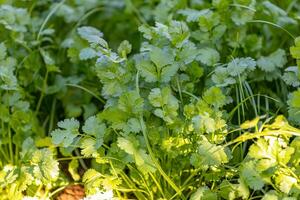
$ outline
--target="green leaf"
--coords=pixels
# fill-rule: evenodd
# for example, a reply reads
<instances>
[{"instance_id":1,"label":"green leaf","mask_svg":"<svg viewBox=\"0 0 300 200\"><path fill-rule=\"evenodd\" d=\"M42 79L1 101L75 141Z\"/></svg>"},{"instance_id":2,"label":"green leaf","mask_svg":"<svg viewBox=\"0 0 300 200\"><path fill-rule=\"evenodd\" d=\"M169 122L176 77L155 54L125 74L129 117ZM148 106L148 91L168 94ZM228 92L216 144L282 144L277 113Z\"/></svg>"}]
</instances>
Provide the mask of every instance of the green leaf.
<instances>
[{"instance_id":1,"label":"green leaf","mask_svg":"<svg viewBox=\"0 0 300 200\"><path fill-rule=\"evenodd\" d=\"M178 101L177 100L172 94L170 88L166 87L162 89L157 88L153 88L150 93L148 97L148 98L150 102L156 109L154 110L154 114L159 117L163 119L169 123L173 123L174 119L177 115L177 111L179 107Z\"/></svg>"},{"instance_id":2,"label":"green leaf","mask_svg":"<svg viewBox=\"0 0 300 200\"><path fill-rule=\"evenodd\" d=\"M198 10L187 8L188 9L179 10L178 13L184 15L186 18L187 22L198 22L198 21L201 16L205 16L206 14L210 12L210 10L208 9Z\"/></svg>"},{"instance_id":3,"label":"green leaf","mask_svg":"<svg viewBox=\"0 0 300 200\"><path fill-rule=\"evenodd\" d=\"M77 137L78 133L79 126L79 122L73 118L69 119L66 119L63 121L58 122L58 127L61 129L57 129L51 132L52 140L52 142L56 145L61 145L64 147L69 147L73 142L76 137Z\"/></svg>"},{"instance_id":4,"label":"green leaf","mask_svg":"<svg viewBox=\"0 0 300 200\"><path fill-rule=\"evenodd\" d=\"M181 50L178 54L179 59L185 64L189 64L189 63L193 62L198 54L198 50L195 45L195 44L191 42L188 42L184 44Z\"/></svg>"},{"instance_id":5,"label":"green leaf","mask_svg":"<svg viewBox=\"0 0 300 200\"><path fill-rule=\"evenodd\" d=\"M258 190L262 189L264 185L265 184L263 179L261 177L256 168L254 161L249 161L241 165L240 174L240 175L242 179L251 189Z\"/></svg>"},{"instance_id":6,"label":"green leaf","mask_svg":"<svg viewBox=\"0 0 300 200\"><path fill-rule=\"evenodd\" d=\"M210 48L203 48L198 51L199 54L196 59L209 66L213 66L215 64L220 60L220 56L218 52L214 49Z\"/></svg>"},{"instance_id":7,"label":"green leaf","mask_svg":"<svg viewBox=\"0 0 300 200\"><path fill-rule=\"evenodd\" d=\"M128 91L130 92L126 92L120 96L118 103L118 108L123 111L129 114L137 115L143 112L144 101L136 91Z\"/></svg>"},{"instance_id":8,"label":"green leaf","mask_svg":"<svg viewBox=\"0 0 300 200\"><path fill-rule=\"evenodd\" d=\"M290 47L290 52L293 58L297 60L298 72L300 69L300 37L296 37L298 38L295 38L295 46ZM298 75L298 78L300 78L300 75Z\"/></svg>"},{"instance_id":9,"label":"green leaf","mask_svg":"<svg viewBox=\"0 0 300 200\"><path fill-rule=\"evenodd\" d=\"M73 159L68 165L68 170L70 173L74 181L79 181L80 179L80 174L79 176L77 169L78 171L79 163L77 159Z\"/></svg>"},{"instance_id":10,"label":"green leaf","mask_svg":"<svg viewBox=\"0 0 300 200\"><path fill-rule=\"evenodd\" d=\"M172 64L174 60L174 56L173 55L170 51L158 48L159 47L152 47L150 53L150 58L153 63L157 66L158 70L161 70L164 66Z\"/></svg>"},{"instance_id":11,"label":"green leaf","mask_svg":"<svg viewBox=\"0 0 300 200\"><path fill-rule=\"evenodd\" d=\"M144 77L146 82L155 82L159 81L159 78L156 69L155 65L151 63L152 62L145 60L140 61L142 62L137 63L137 68L140 72L142 77Z\"/></svg>"},{"instance_id":12,"label":"green leaf","mask_svg":"<svg viewBox=\"0 0 300 200\"><path fill-rule=\"evenodd\" d=\"M1 43L0 44L0 60L4 60L5 57L6 59L7 53L7 49L4 42L3 42Z\"/></svg>"},{"instance_id":13,"label":"green leaf","mask_svg":"<svg viewBox=\"0 0 300 200\"><path fill-rule=\"evenodd\" d=\"M210 11L199 17L198 26L199 24L200 30L202 30L204 32L208 32L212 31L212 29L218 25L219 25L220 21L220 17L219 13L215 12L214 12L210 10Z\"/></svg>"},{"instance_id":14,"label":"green leaf","mask_svg":"<svg viewBox=\"0 0 300 200\"><path fill-rule=\"evenodd\" d=\"M99 191L99 188L101 188L103 182L103 178L104 176L99 172L94 169L90 168L84 174L82 178L82 182L84 183L86 187L87 193L95 193Z\"/></svg>"},{"instance_id":15,"label":"green leaf","mask_svg":"<svg viewBox=\"0 0 300 200\"><path fill-rule=\"evenodd\" d=\"M18 85L17 77L16 77L14 73L16 65L17 64L15 59L11 57L7 57L6 59L2 60L0 60L0 88L6 90L16 90Z\"/></svg>"},{"instance_id":16,"label":"green leaf","mask_svg":"<svg viewBox=\"0 0 300 200\"><path fill-rule=\"evenodd\" d=\"M249 21L253 19L256 11L255 10L256 1L254 0L247 0L245 1L237 1L238 4L239 2L241 6L238 6L234 7L234 8L231 12L231 18L234 23L238 26L244 25ZM246 6L247 7L251 9L246 9L243 7L242 6Z\"/></svg>"},{"instance_id":17,"label":"green leaf","mask_svg":"<svg viewBox=\"0 0 300 200\"><path fill-rule=\"evenodd\" d=\"M292 188L296 183L297 185L297 179L294 177L286 175L282 173L275 175L275 180L276 184L280 185L279 186L279 189L283 192L287 194L289 194Z\"/></svg>"},{"instance_id":18,"label":"green leaf","mask_svg":"<svg viewBox=\"0 0 300 200\"><path fill-rule=\"evenodd\" d=\"M169 27L168 32L170 35L172 44L176 46L178 48L182 47L182 46L188 39L190 35L189 29L187 25L184 21L178 21L172 20L170 23Z\"/></svg>"},{"instance_id":19,"label":"green leaf","mask_svg":"<svg viewBox=\"0 0 300 200\"><path fill-rule=\"evenodd\" d=\"M288 102L287 102L289 106L288 112L289 114L289 119L294 122L296 123L300 123L300 89L298 89L298 90L294 92L289 94L288 98Z\"/></svg>"},{"instance_id":20,"label":"green leaf","mask_svg":"<svg viewBox=\"0 0 300 200\"><path fill-rule=\"evenodd\" d=\"M126 40L125 40L119 45L118 50L118 54L124 58L126 58L128 54L130 54L132 49L132 45Z\"/></svg>"},{"instance_id":21,"label":"green leaf","mask_svg":"<svg viewBox=\"0 0 300 200\"><path fill-rule=\"evenodd\" d=\"M257 60L257 66L263 70L267 72L271 72L277 69L278 68L283 68L287 61L286 55L284 50L280 49L277 50L266 57L262 57Z\"/></svg>"},{"instance_id":22,"label":"green leaf","mask_svg":"<svg viewBox=\"0 0 300 200\"><path fill-rule=\"evenodd\" d=\"M124 91L128 90L128 84L132 79L132 75L126 65L124 65L120 63L113 63L108 61L106 62L97 63L95 67L95 71L100 80L103 85L102 90L102 94L105 98L112 97L117 97L121 95Z\"/></svg>"},{"instance_id":23,"label":"green leaf","mask_svg":"<svg viewBox=\"0 0 300 200\"><path fill-rule=\"evenodd\" d=\"M96 142L97 141L93 138L85 138L81 140L81 144L80 146L81 150L81 154L85 156L86 157L91 157L89 156L97 157L98 153L97 155ZM101 145L103 142L103 138L101 142L100 140ZM98 144L97 146L99 146Z\"/></svg>"},{"instance_id":24,"label":"green leaf","mask_svg":"<svg viewBox=\"0 0 300 200\"><path fill-rule=\"evenodd\" d=\"M94 49L90 48L85 48L81 50L79 56L80 60L86 60L97 57L97 53Z\"/></svg>"},{"instance_id":25,"label":"green leaf","mask_svg":"<svg viewBox=\"0 0 300 200\"><path fill-rule=\"evenodd\" d=\"M49 149L42 149L34 152L31 159L31 164L33 168L33 173L35 178L42 181L44 184L49 183L49 181L53 181L57 179L59 174L58 162L53 158L53 156L52 151L51 153Z\"/></svg>"},{"instance_id":26,"label":"green leaf","mask_svg":"<svg viewBox=\"0 0 300 200\"><path fill-rule=\"evenodd\" d=\"M42 49L41 48L40 52L46 65L55 65L55 61L48 51L46 51Z\"/></svg>"},{"instance_id":27,"label":"green leaf","mask_svg":"<svg viewBox=\"0 0 300 200\"><path fill-rule=\"evenodd\" d=\"M213 86L206 90L203 95L203 100L210 105L212 105L216 107L217 108L219 108L225 105L226 103L226 96L223 94L221 89L217 87Z\"/></svg>"},{"instance_id":28,"label":"green leaf","mask_svg":"<svg viewBox=\"0 0 300 200\"><path fill-rule=\"evenodd\" d=\"M218 166L225 163L229 162L230 156L232 155L228 155L228 153L226 149L225 149L220 145L211 144L210 142L205 139L199 143L198 152L197 152L199 155L201 159L200 167L202 165L214 166Z\"/></svg>"},{"instance_id":29,"label":"green leaf","mask_svg":"<svg viewBox=\"0 0 300 200\"><path fill-rule=\"evenodd\" d=\"M151 159L149 155L147 154L145 150L140 148L139 145L139 141L133 137L128 138L118 137L117 143L119 148L120 148L126 152L127 153L133 156L135 161L136 165L142 169L147 170L144 172L154 172L155 170L154 164L153 164Z\"/></svg>"},{"instance_id":30,"label":"green leaf","mask_svg":"<svg viewBox=\"0 0 300 200\"><path fill-rule=\"evenodd\" d=\"M225 87L229 85L235 84L236 82L236 80L234 78L230 77L230 71L223 67L217 67L214 74L212 76L212 80L217 86L221 87Z\"/></svg>"},{"instance_id":31,"label":"green leaf","mask_svg":"<svg viewBox=\"0 0 300 200\"><path fill-rule=\"evenodd\" d=\"M102 39L103 35L102 32L97 29L93 27L88 26L84 26L77 29L78 33L82 39L84 39L91 43L98 43L102 45L103 47L107 47L108 46L106 42Z\"/></svg>"},{"instance_id":32,"label":"green leaf","mask_svg":"<svg viewBox=\"0 0 300 200\"><path fill-rule=\"evenodd\" d=\"M190 200L217 200L218 198L217 194L209 189L210 188L205 187L201 187L197 189L196 192L195 192L191 195Z\"/></svg>"},{"instance_id":33,"label":"green leaf","mask_svg":"<svg viewBox=\"0 0 300 200\"><path fill-rule=\"evenodd\" d=\"M226 127L226 124L224 120L223 119L222 120L220 114L218 117L218 115L214 118L208 113L204 111L201 110L203 113L197 115L192 118L193 127L196 132L201 134L208 133L214 133L219 130L220 130L225 127Z\"/></svg>"},{"instance_id":34,"label":"green leaf","mask_svg":"<svg viewBox=\"0 0 300 200\"><path fill-rule=\"evenodd\" d=\"M262 200L278 200L279 198L275 191L273 190L272 190L268 192L263 196Z\"/></svg>"},{"instance_id":35,"label":"green leaf","mask_svg":"<svg viewBox=\"0 0 300 200\"><path fill-rule=\"evenodd\" d=\"M95 116L90 116L85 122L84 126L82 128L83 132L89 135L91 135L95 136L99 134L99 135L103 135L105 131L106 127L106 125L100 122L102 121Z\"/></svg>"},{"instance_id":36,"label":"green leaf","mask_svg":"<svg viewBox=\"0 0 300 200\"><path fill-rule=\"evenodd\" d=\"M119 137L118 140L117 145L118 143L119 148L120 148L126 152L127 153L133 155L137 153L137 152L138 146L139 148L138 141L136 139L130 138L132 140L125 139L127 138Z\"/></svg>"},{"instance_id":37,"label":"green leaf","mask_svg":"<svg viewBox=\"0 0 300 200\"><path fill-rule=\"evenodd\" d=\"M249 71L253 71L255 68L256 64L255 60L249 57L245 57L247 58L237 58L233 59L229 64L228 62L227 69L228 73L233 76L239 76L244 72Z\"/></svg>"},{"instance_id":38,"label":"green leaf","mask_svg":"<svg viewBox=\"0 0 300 200\"><path fill-rule=\"evenodd\" d=\"M284 76L283 74L282 78L286 84L291 86L296 87L300 86L300 82L298 78L299 74L298 71L298 67L294 66L293 67L289 67L285 69Z\"/></svg>"},{"instance_id":39,"label":"green leaf","mask_svg":"<svg viewBox=\"0 0 300 200\"><path fill-rule=\"evenodd\" d=\"M179 68L179 65L176 63L174 63L174 64L166 66L167 67L162 68L161 72L160 76L161 74L161 81L167 83L165 82L169 82L174 75L175 75Z\"/></svg>"}]
</instances>

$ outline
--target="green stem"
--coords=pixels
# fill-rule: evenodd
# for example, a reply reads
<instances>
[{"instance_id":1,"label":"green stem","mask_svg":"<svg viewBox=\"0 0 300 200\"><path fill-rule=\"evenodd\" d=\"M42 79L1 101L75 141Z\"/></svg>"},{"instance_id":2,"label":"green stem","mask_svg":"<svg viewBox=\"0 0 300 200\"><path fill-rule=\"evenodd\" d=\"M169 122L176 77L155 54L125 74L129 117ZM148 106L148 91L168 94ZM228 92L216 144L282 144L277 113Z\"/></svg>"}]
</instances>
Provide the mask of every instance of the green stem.
<instances>
[{"instance_id":1,"label":"green stem","mask_svg":"<svg viewBox=\"0 0 300 200\"><path fill-rule=\"evenodd\" d=\"M42 89L39 100L38 101L37 107L36 108L35 113L37 116L37 112L38 113L42 102L44 97L44 95L46 91L47 85L48 75L49 73L47 69L45 76L43 84Z\"/></svg>"},{"instance_id":2,"label":"green stem","mask_svg":"<svg viewBox=\"0 0 300 200\"><path fill-rule=\"evenodd\" d=\"M134 186L136 185L128 178L128 176L122 171L121 170L119 174L129 187L131 187L135 189L138 189ZM145 197L141 192L137 191L133 193L135 194L135 195L138 199L142 200L147 199L149 199ZM148 195L150 195L149 193Z\"/></svg>"},{"instance_id":3,"label":"green stem","mask_svg":"<svg viewBox=\"0 0 300 200\"><path fill-rule=\"evenodd\" d=\"M0 148L0 152L1 152L4 158L7 162L8 164L10 161L10 160L6 153L4 152L2 148Z\"/></svg>"},{"instance_id":4,"label":"green stem","mask_svg":"<svg viewBox=\"0 0 300 200\"><path fill-rule=\"evenodd\" d=\"M48 133L50 133L53 129L54 121L55 113L56 109L55 111L56 105L56 99L55 97L52 103L50 117L49 125L48 129Z\"/></svg>"},{"instance_id":5,"label":"green stem","mask_svg":"<svg viewBox=\"0 0 300 200\"><path fill-rule=\"evenodd\" d=\"M87 170L88 168L85 163L83 159L79 158L79 161L81 165L84 170ZM80 155L79 151L77 150L79 149L75 149L75 153L78 157Z\"/></svg>"},{"instance_id":6,"label":"green stem","mask_svg":"<svg viewBox=\"0 0 300 200\"><path fill-rule=\"evenodd\" d=\"M163 191L159 183L156 179L154 175L151 173L149 173L149 174L153 180L159 191L162 195L164 199L167 199L166 196L165 196Z\"/></svg>"},{"instance_id":7,"label":"green stem","mask_svg":"<svg viewBox=\"0 0 300 200\"><path fill-rule=\"evenodd\" d=\"M55 6L49 13L45 19L39 30L37 37L37 41L39 40L41 33L43 30L45 26L53 14L57 11L60 6L64 4L65 0L63 0Z\"/></svg>"},{"instance_id":8,"label":"green stem","mask_svg":"<svg viewBox=\"0 0 300 200\"><path fill-rule=\"evenodd\" d=\"M9 143L9 148L10 160L13 165L14 163L14 158L13 149L12 138L11 129L12 128L8 127L8 131Z\"/></svg>"},{"instance_id":9,"label":"green stem","mask_svg":"<svg viewBox=\"0 0 300 200\"><path fill-rule=\"evenodd\" d=\"M248 23L261 23L273 26L278 28L282 30L288 34L289 36L293 38L294 41L295 37L295 36L286 29L279 25L268 21L262 20L250 20L252 21L248 21Z\"/></svg>"},{"instance_id":10,"label":"green stem","mask_svg":"<svg viewBox=\"0 0 300 200\"><path fill-rule=\"evenodd\" d=\"M97 99L102 103L105 104L105 100L100 97L93 92L86 88L82 86L74 84L67 84L65 85L69 86L81 89L84 91L88 93Z\"/></svg>"},{"instance_id":11,"label":"green stem","mask_svg":"<svg viewBox=\"0 0 300 200\"><path fill-rule=\"evenodd\" d=\"M181 195L183 199L185 199L182 195L180 188L174 183L171 179L164 171L156 159L152 150L148 139L146 130L146 126L145 124L142 116L140 116L140 124L142 128L142 132L144 137L147 148L151 158L155 166L159 172L168 183L179 195L180 197Z\"/></svg>"}]
</instances>

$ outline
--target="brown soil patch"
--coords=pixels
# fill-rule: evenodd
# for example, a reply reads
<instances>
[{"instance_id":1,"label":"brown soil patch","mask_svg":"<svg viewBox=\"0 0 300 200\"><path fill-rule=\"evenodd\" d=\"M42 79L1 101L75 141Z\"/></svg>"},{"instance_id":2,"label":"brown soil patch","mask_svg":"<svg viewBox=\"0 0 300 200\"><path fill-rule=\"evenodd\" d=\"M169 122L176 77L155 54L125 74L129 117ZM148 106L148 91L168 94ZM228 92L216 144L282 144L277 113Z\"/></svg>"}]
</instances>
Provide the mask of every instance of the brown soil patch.
<instances>
[{"instance_id":1,"label":"brown soil patch","mask_svg":"<svg viewBox=\"0 0 300 200\"><path fill-rule=\"evenodd\" d=\"M84 187L80 185L71 185L67 187L58 195L59 196L55 199L60 200L80 200L85 197L85 194Z\"/></svg>"}]
</instances>

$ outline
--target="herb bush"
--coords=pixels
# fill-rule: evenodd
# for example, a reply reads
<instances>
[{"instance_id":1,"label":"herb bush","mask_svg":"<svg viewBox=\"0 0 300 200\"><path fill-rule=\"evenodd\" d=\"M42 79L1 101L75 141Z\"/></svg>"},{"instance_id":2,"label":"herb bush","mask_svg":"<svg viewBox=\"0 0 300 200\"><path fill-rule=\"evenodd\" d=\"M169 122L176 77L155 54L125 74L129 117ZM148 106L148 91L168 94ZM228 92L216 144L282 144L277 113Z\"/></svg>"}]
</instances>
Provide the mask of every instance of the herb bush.
<instances>
[{"instance_id":1,"label":"herb bush","mask_svg":"<svg viewBox=\"0 0 300 200\"><path fill-rule=\"evenodd\" d=\"M0 187L0 199L19 199L34 197L41 199L55 199L58 193L69 184L79 183L84 185L87 194L111 191L116 199L163 200L180 199L202 200L233 199L296 200L300 198L300 132L298 128L300 124L300 37L300 3L296 0L211 0L64 0L60 1L42 0L0 0Z\"/></svg>"}]
</instances>

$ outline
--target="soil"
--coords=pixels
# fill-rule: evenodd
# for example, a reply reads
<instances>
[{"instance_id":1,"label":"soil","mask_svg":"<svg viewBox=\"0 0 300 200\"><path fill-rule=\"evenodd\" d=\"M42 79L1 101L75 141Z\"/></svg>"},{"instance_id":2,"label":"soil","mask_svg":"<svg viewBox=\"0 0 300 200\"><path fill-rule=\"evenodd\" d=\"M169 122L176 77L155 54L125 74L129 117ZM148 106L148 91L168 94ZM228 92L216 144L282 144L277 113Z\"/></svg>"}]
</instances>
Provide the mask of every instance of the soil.
<instances>
[{"instance_id":1,"label":"soil","mask_svg":"<svg viewBox=\"0 0 300 200\"><path fill-rule=\"evenodd\" d=\"M82 185L71 185L67 187L57 196L56 200L80 200L84 198L85 197L85 193L84 188Z\"/></svg>"}]
</instances>

